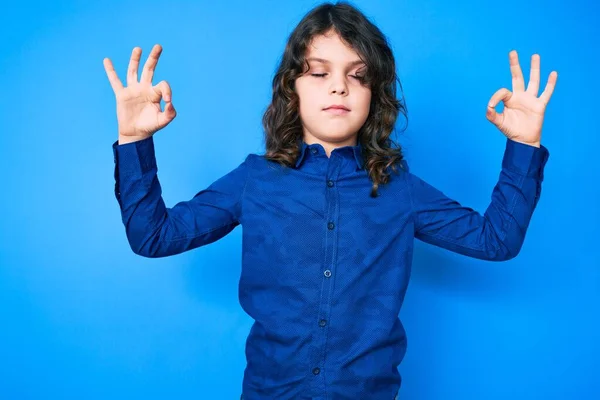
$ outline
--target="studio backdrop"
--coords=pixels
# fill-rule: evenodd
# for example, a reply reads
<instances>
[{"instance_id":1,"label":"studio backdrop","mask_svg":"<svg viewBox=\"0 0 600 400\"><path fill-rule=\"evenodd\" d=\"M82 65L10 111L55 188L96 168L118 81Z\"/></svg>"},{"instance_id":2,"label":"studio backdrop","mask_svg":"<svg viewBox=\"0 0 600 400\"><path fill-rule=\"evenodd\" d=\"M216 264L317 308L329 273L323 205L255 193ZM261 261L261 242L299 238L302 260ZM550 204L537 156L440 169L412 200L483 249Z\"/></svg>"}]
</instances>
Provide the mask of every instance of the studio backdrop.
<instances>
[{"instance_id":1,"label":"studio backdrop","mask_svg":"<svg viewBox=\"0 0 600 400\"><path fill-rule=\"evenodd\" d=\"M103 57L110 57L123 82L132 48L140 45L143 61L156 42L164 47L153 82L169 81L178 118L154 136L159 177L167 207L188 199L237 166L250 153L264 153L261 117L271 97L271 80L290 31L316 1L95 1L66 1L9 3L0 14L1 51L0 142L0 399L239 399L245 365L245 341L252 323L238 303L242 226L215 243L175 256L151 260L134 254L129 247L114 192L114 163L111 145L117 138L115 99L103 68ZM518 257L498 263L468 258L416 241L410 284L400 316L408 335L408 350L399 370L403 379L400 397L409 400L600 399L600 326L597 318L600 307L600 184L598 110L599 6L589 1L361 1L352 2L381 28L393 48L408 110L408 121L399 118L396 136L414 173L459 202L484 213L499 175L506 138L484 117L488 100L497 89L512 86L507 53L517 49L527 83L532 53L541 55L541 89L553 69L558 72L558 83L546 112L541 141L550 151L540 200Z\"/></svg>"}]
</instances>

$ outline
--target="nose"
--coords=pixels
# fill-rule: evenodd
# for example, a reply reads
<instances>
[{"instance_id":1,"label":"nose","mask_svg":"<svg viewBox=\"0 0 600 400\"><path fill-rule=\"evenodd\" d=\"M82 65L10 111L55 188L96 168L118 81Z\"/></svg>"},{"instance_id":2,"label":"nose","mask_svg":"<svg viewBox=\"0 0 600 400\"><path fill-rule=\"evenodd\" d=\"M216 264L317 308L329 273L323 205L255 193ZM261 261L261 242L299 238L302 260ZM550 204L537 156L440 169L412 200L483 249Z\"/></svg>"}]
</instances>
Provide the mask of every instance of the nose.
<instances>
[{"instance_id":1,"label":"nose","mask_svg":"<svg viewBox=\"0 0 600 400\"><path fill-rule=\"evenodd\" d=\"M344 79L336 78L332 79L330 89L330 94L339 94L343 95L347 94L347 87L346 83Z\"/></svg>"}]
</instances>

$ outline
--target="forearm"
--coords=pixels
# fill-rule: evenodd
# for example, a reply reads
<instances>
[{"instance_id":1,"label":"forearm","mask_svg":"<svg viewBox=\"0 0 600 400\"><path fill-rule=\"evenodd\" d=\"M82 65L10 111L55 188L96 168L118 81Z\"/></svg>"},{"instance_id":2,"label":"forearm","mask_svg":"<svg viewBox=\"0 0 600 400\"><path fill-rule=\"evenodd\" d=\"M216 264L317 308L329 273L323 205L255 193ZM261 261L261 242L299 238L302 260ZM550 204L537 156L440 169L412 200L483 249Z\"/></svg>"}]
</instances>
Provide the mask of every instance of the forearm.
<instances>
[{"instance_id":1,"label":"forearm","mask_svg":"<svg viewBox=\"0 0 600 400\"><path fill-rule=\"evenodd\" d=\"M131 248L137 254L148 257L162 257L176 254L214 242L227 234L239 224L243 191L248 171L246 160L230 172L196 194L191 200L181 201L170 208L166 207L162 197L162 190L158 177L153 142L151 138L148 140L122 145L112 144L115 155L115 195L119 203L122 219Z\"/></svg>"},{"instance_id":2,"label":"forearm","mask_svg":"<svg viewBox=\"0 0 600 400\"><path fill-rule=\"evenodd\" d=\"M413 199L413 207L415 211L415 236L428 243L468 256L481 259L497 261L507 260L516 256L522 247L527 229L540 197L543 178L543 168L548 156L547 148L537 149L508 141L499 178L493 190L490 203L483 215L471 208L462 205L417 177L412 177L410 187Z\"/></svg>"}]
</instances>

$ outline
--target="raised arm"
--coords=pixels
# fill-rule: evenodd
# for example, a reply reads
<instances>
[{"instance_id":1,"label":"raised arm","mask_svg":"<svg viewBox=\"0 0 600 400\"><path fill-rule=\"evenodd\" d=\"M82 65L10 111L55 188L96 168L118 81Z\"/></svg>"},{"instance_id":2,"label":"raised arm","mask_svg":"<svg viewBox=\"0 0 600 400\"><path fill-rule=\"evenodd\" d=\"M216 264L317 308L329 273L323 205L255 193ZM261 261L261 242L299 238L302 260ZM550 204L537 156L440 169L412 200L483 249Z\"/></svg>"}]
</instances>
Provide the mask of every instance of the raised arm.
<instances>
[{"instance_id":1,"label":"raised arm","mask_svg":"<svg viewBox=\"0 0 600 400\"><path fill-rule=\"evenodd\" d=\"M466 255L482 259L499 261L515 257L521 249L530 220L540 197L543 171L550 153L541 143L541 134L545 111L554 90L558 73L551 71L544 92L538 97L540 78L540 55L534 54L531 59L530 83L526 89L523 76L519 63L517 52L513 50L509 54L509 65L512 78L513 92L505 88L497 90L488 103L486 116L507 138L506 146L499 179L492 193L491 202L483 215L455 201L413 174L407 174L408 183L412 194L415 223L415 236L424 241ZM503 113L497 113L495 108L502 99L504 106Z\"/></svg>"},{"instance_id":2,"label":"raised arm","mask_svg":"<svg viewBox=\"0 0 600 400\"><path fill-rule=\"evenodd\" d=\"M161 187L158 179L153 137L154 133L168 125L177 116L172 103L171 89L165 80L156 85L152 85L153 74L162 50L161 45L154 45L138 82L138 71L142 48L133 48L127 73L127 88L121 83L109 58L103 60L106 73L116 98L118 127L118 140L113 143L115 191L129 243L134 253L148 257L161 257L175 254L213 242L224 236L238 225L241 213L241 204L248 170L247 159L237 167L205 189L197 193L191 200L179 202L173 208L167 208L162 197ZM165 108L161 111L160 101L165 100Z\"/></svg>"},{"instance_id":3,"label":"raised arm","mask_svg":"<svg viewBox=\"0 0 600 400\"><path fill-rule=\"evenodd\" d=\"M147 257L162 257L176 254L211 243L225 236L239 224L244 189L248 172L249 157L234 169L199 192L190 200L177 203L171 208L166 207L162 197L161 186L158 179L153 137L122 145L113 142L113 149L115 164L115 194L120 207L122 219L130 246L135 253Z\"/></svg>"},{"instance_id":4,"label":"raised arm","mask_svg":"<svg viewBox=\"0 0 600 400\"><path fill-rule=\"evenodd\" d=\"M507 139L506 146L499 179L493 190L490 203L483 215L477 211L458 202L412 173L406 175L411 195L415 221L415 237L425 242L471 257L493 261L501 261L513 258L520 252L533 213L541 195L544 167L549 156L548 150L543 146L539 148L527 145Z\"/></svg>"}]
</instances>

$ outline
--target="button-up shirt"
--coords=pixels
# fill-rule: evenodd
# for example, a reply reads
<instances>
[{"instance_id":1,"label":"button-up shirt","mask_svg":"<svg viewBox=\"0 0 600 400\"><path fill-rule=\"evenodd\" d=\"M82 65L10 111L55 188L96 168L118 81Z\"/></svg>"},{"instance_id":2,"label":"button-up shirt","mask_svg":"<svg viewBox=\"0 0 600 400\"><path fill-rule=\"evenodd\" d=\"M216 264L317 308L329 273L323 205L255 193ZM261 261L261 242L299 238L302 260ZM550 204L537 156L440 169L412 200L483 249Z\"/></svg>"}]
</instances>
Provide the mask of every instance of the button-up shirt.
<instances>
[{"instance_id":1,"label":"button-up shirt","mask_svg":"<svg viewBox=\"0 0 600 400\"><path fill-rule=\"evenodd\" d=\"M499 176L486 211L482 214L452 199L411 172L406 160L402 160L397 174L392 172L388 183L378 187L378 197L370 197L372 183L365 169L361 145L333 149L329 157L321 145L303 143L296 165L286 167L257 154L250 154L234 168L189 199L167 207L161 196L153 139L149 138L126 144L113 143L115 167L115 190L127 238L133 252L145 257L166 257L217 241L238 226L242 226L242 260L239 294L241 307L254 321L246 341L246 365L242 384L243 400L276 399L349 399L392 400L400 388L401 378L397 368L406 353L406 336L399 314L409 280L415 239L468 256L484 260L501 261L515 257L521 249L532 214L540 197L544 166L550 153L543 145L539 148L507 139Z\"/></svg>"}]
</instances>

